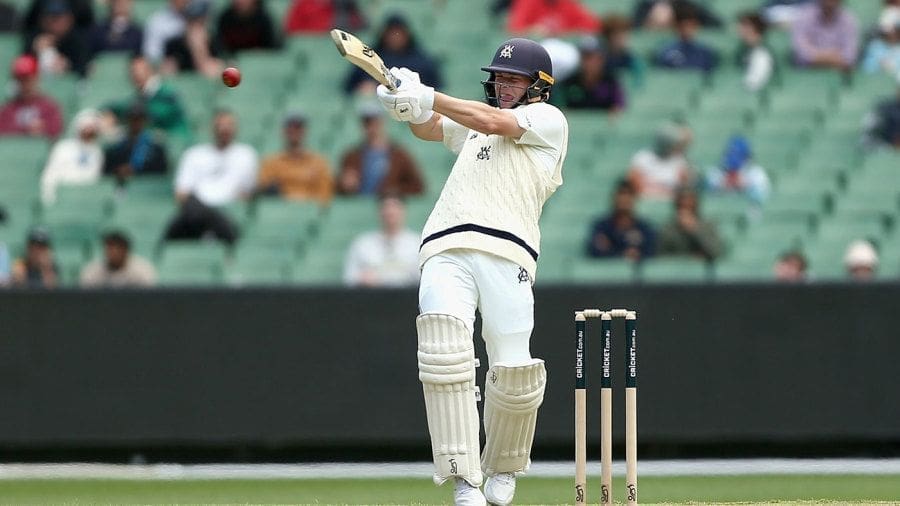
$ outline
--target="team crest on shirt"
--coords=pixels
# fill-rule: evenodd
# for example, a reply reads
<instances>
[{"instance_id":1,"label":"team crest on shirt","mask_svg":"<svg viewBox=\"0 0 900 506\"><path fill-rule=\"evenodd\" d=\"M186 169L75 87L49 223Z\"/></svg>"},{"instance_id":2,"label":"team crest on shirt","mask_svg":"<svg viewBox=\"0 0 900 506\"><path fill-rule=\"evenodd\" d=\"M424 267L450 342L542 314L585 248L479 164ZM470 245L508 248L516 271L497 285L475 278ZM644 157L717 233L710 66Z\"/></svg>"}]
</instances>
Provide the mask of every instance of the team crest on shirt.
<instances>
[{"instance_id":1,"label":"team crest on shirt","mask_svg":"<svg viewBox=\"0 0 900 506\"><path fill-rule=\"evenodd\" d=\"M501 51L499 55L500 57L507 58L512 58L512 54L514 47L514 45L507 44L504 47Z\"/></svg>"},{"instance_id":2,"label":"team crest on shirt","mask_svg":"<svg viewBox=\"0 0 900 506\"><path fill-rule=\"evenodd\" d=\"M520 284L524 282L530 282L531 279L529 274L525 268L520 266L518 276L518 280Z\"/></svg>"},{"instance_id":3,"label":"team crest on shirt","mask_svg":"<svg viewBox=\"0 0 900 506\"><path fill-rule=\"evenodd\" d=\"M490 160L490 156L491 146L483 146L480 150L476 157L477 157L478 160Z\"/></svg>"}]
</instances>

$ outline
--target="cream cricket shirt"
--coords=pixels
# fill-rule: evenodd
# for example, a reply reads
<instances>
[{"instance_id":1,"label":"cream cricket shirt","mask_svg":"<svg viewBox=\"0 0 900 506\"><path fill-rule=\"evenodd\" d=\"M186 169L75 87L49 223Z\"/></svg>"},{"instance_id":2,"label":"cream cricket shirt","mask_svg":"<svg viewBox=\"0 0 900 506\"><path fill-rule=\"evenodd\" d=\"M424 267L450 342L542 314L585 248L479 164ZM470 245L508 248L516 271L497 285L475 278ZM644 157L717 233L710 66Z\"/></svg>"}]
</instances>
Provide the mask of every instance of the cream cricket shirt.
<instances>
[{"instance_id":1,"label":"cream cricket shirt","mask_svg":"<svg viewBox=\"0 0 900 506\"><path fill-rule=\"evenodd\" d=\"M544 202L562 183L562 167L567 151L568 125L560 109L546 103L535 103L511 109L525 133L518 139L496 135L485 135L462 126L445 117L442 121L444 144L458 156L436 204L424 227L419 257L420 267L432 256L451 249L468 249L482 251L508 259L525 268L534 280L539 251L540 233L538 224Z\"/></svg>"}]
</instances>

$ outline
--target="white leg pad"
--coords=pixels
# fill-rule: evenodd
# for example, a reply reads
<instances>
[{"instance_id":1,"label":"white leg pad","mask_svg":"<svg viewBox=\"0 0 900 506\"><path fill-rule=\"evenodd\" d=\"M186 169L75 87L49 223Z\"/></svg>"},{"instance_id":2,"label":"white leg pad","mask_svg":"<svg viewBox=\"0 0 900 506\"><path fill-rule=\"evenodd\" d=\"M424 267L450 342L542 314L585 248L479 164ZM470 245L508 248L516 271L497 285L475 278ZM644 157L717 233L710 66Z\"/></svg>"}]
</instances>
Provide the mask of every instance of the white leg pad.
<instances>
[{"instance_id":1,"label":"white leg pad","mask_svg":"<svg viewBox=\"0 0 900 506\"><path fill-rule=\"evenodd\" d=\"M439 485L452 477L460 477L475 487L480 487L483 478L479 460L479 418L476 401L475 362L473 339L463 321L450 315L428 313L417 317L419 378L423 385L428 425L430 433L435 467L434 482Z\"/></svg>"},{"instance_id":2,"label":"white leg pad","mask_svg":"<svg viewBox=\"0 0 900 506\"><path fill-rule=\"evenodd\" d=\"M491 476L501 473L526 471L530 463L530 456L535 430L538 409L543 400L546 382L546 372L543 360L535 359L532 363L520 366L508 366L496 364L488 370L485 391L484 422L486 434L486 444L482 457L482 468L487 475Z\"/></svg>"}]
</instances>

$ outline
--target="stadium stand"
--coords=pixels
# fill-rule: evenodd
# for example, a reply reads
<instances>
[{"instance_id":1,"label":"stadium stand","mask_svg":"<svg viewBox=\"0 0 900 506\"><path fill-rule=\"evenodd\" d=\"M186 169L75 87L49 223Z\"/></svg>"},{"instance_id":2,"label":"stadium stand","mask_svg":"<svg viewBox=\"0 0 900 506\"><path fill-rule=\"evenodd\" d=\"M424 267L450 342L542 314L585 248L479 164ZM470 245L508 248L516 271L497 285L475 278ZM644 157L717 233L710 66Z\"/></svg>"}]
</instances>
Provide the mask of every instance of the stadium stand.
<instances>
[{"instance_id":1,"label":"stadium stand","mask_svg":"<svg viewBox=\"0 0 900 506\"><path fill-rule=\"evenodd\" d=\"M706 3L727 23L723 31L703 30L700 39L720 51L723 63L711 76L649 68L641 88L624 78L628 96L627 110L615 117L584 111L567 112L570 128L569 153L564 173L565 184L547 204L542 221L542 251L538 279L547 283L769 280L777 254L796 246L808 254L814 279L837 279L843 277L842 254L850 240L869 237L879 248L884 263L879 278L900 275L900 152L865 147L861 138L864 117L879 99L897 94L897 81L886 76L801 70L790 65L790 39L783 31L771 30L767 42L778 60L779 71L770 86L755 96L742 89L740 71L731 63L737 43L733 21L738 12L761 6L758 0L714 0ZM10 217L0 225L0 239L17 256L30 226L43 225L52 233L65 284L74 285L79 267L98 254L98 235L105 227L120 226L133 235L134 251L156 262L162 285L340 284L344 252L352 237L376 224L372 199L336 198L328 209L266 198L226 210L241 227L241 239L232 252L207 241L162 244L159 239L175 209L171 181L184 145L169 143L173 169L168 176L135 178L124 190L106 181L96 186L61 189L57 204L40 206L37 180L49 149L45 140L0 137L0 202ZM753 146L754 159L768 171L774 185L771 197L759 209L737 195L707 196L702 201L703 215L714 221L728 244L728 254L714 265L681 258L652 258L637 266L622 260L597 261L583 257L590 219L605 208L614 183L626 172L633 152L650 144L656 127L673 118L690 125L694 138L688 155L698 173L716 164L730 135L744 134ZM280 121L286 111L301 111L309 117L307 145L329 157L335 171L340 153L360 138L356 112L360 98L345 96L340 87L350 67L337 56L328 35L288 37L281 52L248 51L229 61L243 70L244 82L233 90L195 75L168 77L186 107L195 140L209 139L208 123L216 107L233 109L241 120L240 139L267 155L281 148ZM420 42L439 58L448 93L480 100L482 74L478 69L506 36L484 0L376 0L362 2L370 27L358 34L364 39L373 37L385 16L404 11ZM127 95L127 56L112 54L94 59L88 79L45 78L41 86L63 106L67 122L80 108L98 107ZM390 124L391 135L415 156L427 180L427 195L408 201L408 224L420 230L454 159L440 144L418 142L399 124ZM21 43L17 34L0 34L0 88L9 88L8 68ZM670 34L633 31L630 45L644 59ZM659 227L671 217L671 203L641 201L638 213ZM845 4L859 17L862 27L873 26L880 3L873 0L848 0ZM629 14L634 2L622 0L584 0L596 14ZM135 18L143 20L166 3L162 0L135 1ZM267 0L264 5L280 23L291 0ZM226 2L214 2L217 13Z\"/></svg>"}]
</instances>

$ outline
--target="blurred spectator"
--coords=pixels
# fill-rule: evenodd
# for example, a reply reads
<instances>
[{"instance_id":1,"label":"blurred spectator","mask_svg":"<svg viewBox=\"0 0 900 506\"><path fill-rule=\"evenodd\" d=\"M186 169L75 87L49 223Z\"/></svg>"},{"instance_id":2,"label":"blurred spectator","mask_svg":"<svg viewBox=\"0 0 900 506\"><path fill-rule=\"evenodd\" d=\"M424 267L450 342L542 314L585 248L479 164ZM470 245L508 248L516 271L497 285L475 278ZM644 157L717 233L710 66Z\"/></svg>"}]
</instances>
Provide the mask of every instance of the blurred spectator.
<instances>
[{"instance_id":1,"label":"blurred spectator","mask_svg":"<svg viewBox=\"0 0 900 506\"><path fill-rule=\"evenodd\" d=\"M388 17L380 35L375 49L384 61L387 67L405 67L419 73L422 82L439 90L442 84L436 64L419 46L406 20L397 14ZM362 90L374 93L374 89L377 84L369 75L357 67L353 66L351 71L345 80L344 88L347 93L351 93Z\"/></svg>"},{"instance_id":2,"label":"blurred spectator","mask_svg":"<svg viewBox=\"0 0 900 506\"><path fill-rule=\"evenodd\" d=\"M13 32L19 30L19 19L14 5L10 5L8 2L0 1L0 32ZM2 286L2 281L0 281L0 286Z\"/></svg>"},{"instance_id":3,"label":"blurred spectator","mask_svg":"<svg viewBox=\"0 0 900 506\"><path fill-rule=\"evenodd\" d=\"M232 0L230 6L221 13L218 19L216 35L224 50L233 53L250 49L275 49L281 46L277 35L275 25L271 17L260 0Z\"/></svg>"},{"instance_id":4,"label":"blurred spectator","mask_svg":"<svg viewBox=\"0 0 900 506\"><path fill-rule=\"evenodd\" d=\"M616 15L611 15L604 18L602 35L606 45L606 64L610 72L618 76L625 71L629 72L633 83L639 87L643 82L644 64L634 53L630 47L630 38L631 24L627 18Z\"/></svg>"},{"instance_id":5,"label":"blurred spectator","mask_svg":"<svg viewBox=\"0 0 900 506\"><path fill-rule=\"evenodd\" d=\"M865 240L855 240L849 244L844 257L844 263L849 279L856 281L870 281L875 278L877 269L879 262L878 254L874 246L869 242Z\"/></svg>"},{"instance_id":6,"label":"blurred spectator","mask_svg":"<svg viewBox=\"0 0 900 506\"><path fill-rule=\"evenodd\" d=\"M562 83L556 92L561 98L560 103L566 107L577 109L599 109L611 112L617 112L625 108L625 96L624 91L615 75L611 72L606 64L606 56L605 49L600 41L593 37L585 37L579 44L581 63L577 73Z\"/></svg>"},{"instance_id":7,"label":"blurred spectator","mask_svg":"<svg viewBox=\"0 0 900 506\"><path fill-rule=\"evenodd\" d=\"M0 288L8 286L11 281L11 261L9 251L5 243L0 242Z\"/></svg>"},{"instance_id":8,"label":"blurred spectator","mask_svg":"<svg viewBox=\"0 0 900 506\"><path fill-rule=\"evenodd\" d=\"M146 108L151 127L163 131L169 136L175 136L183 142L189 142L192 134L179 98L175 90L161 79L151 62L145 57L141 55L134 55L129 64L130 79L135 93L133 97L124 101L110 105L109 108L120 121L125 118L125 113L137 102L143 103Z\"/></svg>"},{"instance_id":9,"label":"blurred spectator","mask_svg":"<svg viewBox=\"0 0 900 506\"><path fill-rule=\"evenodd\" d=\"M642 0L636 4L633 16L633 26L640 28L654 30L667 30L675 27L677 22L677 14L680 9L688 8L693 10L696 14L698 23L705 28L719 28L723 26L722 21L710 10L698 3L690 0Z\"/></svg>"},{"instance_id":10,"label":"blurred spectator","mask_svg":"<svg viewBox=\"0 0 900 506\"><path fill-rule=\"evenodd\" d=\"M238 127L236 117L228 111L218 111L213 120L213 143L199 144L188 149L182 156L175 179L175 197L181 207L179 213L168 225L165 235L167 239L198 239L210 234L229 244L233 244L238 235L236 226L217 208L247 199L254 189L258 167L258 155L251 146L235 142Z\"/></svg>"},{"instance_id":11,"label":"blurred spectator","mask_svg":"<svg viewBox=\"0 0 900 506\"><path fill-rule=\"evenodd\" d=\"M300 114L290 114L285 118L283 126L284 149L281 153L268 157L262 162L258 183L258 192L273 193L291 200L315 200L324 206L329 204L333 195L333 183L328 160L320 154L306 148L305 143L307 118Z\"/></svg>"},{"instance_id":12,"label":"blurred spectator","mask_svg":"<svg viewBox=\"0 0 900 506\"><path fill-rule=\"evenodd\" d=\"M147 128L147 112L142 103L135 103L128 111L126 115L126 129L122 139L109 146L106 151L103 171L105 175L114 176L121 187L132 177L150 174L165 174L168 170L168 158L164 145L155 138L153 132Z\"/></svg>"},{"instance_id":13,"label":"blurred spectator","mask_svg":"<svg viewBox=\"0 0 900 506\"><path fill-rule=\"evenodd\" d=\"M600 19L578 0L512 0L507 21L507 31L513 34L531 35L539 38L560 35L573 32L596 33L601 27Z\"/></svg>"},{"instance_id":14,"label":"blurred spectator","mask_svg":"<svg viewBox=\"0 0 900 506\"><path fill-rule=\"evenodd\" d=\"M89 185L98 181L104 161L103 152L98 142L100 119L99 113L94 110L83 110L73 118L75 137L60 140L56 143L51 151L41 177L41 197L44 204L53 204L56 199L56 188L61 185Z\"/></svg>"},{"instance_id":15,"label":"blurred spectator","mask_svg":"<svg viewBox=\"0 0 900 506\"><path fill-rule=\"evenodd\" d=\"M63 74L71 71L82 77L85 76L90 58L90 49L88 40L87 31L76 27L74 14L66 0L50 0L43 3L38 29L26 38L24 52L33 54L37 57L41 70L53 74Z\"/></svg>"},{"instance_id":16,"label":"blurred spectator","mask_svg":"<svg viewBox=\"0 0 900 506\"><path fill-rule=\"evenodd\" d=\"M749 142L742 136L734 136L728 141L719 166L711 169L706 174L706 184L709 189L716 192L741 192L748 196L755 204L760 205L768 198L771 187L769 178L764 169L753 161L751 148Z\"/></svg>"},{"instance_id":17,"label":"blurred spectator","mask_svg":"<svg viewBox=\"0 0 900 506\"><path fill-rule=\"evenodd\" d=\"M293 0L285 18L284 31L287 35L325 33L334 28L339 28L353 32L361 30L368 26L363 12L359 9L356 0Z\"/></svg>"},{"instance_id":18,"label":"blurred spectator","mask_svg":"<svg viewBox=\"0 0 900 506\"><path fill-rule=\"evenodd\" d=\"M207 20L211 5L205 0L193 0L184 11L186 26L183 34L170 38L165 44L165 58L162 68L164 74L174 74L180 72L198 72L205 76L210 78L218 76L224 67L223 62L219 58L223 52L220 42L209 33Z\"/></svg>"},{"instance_id":19,"label":"blurred spectator","mask_svg":"<svg viewBox=\"0 0 900 506\"><path fill-rule=\"evenodd\" d=\"M13 286L18 287L41 288L56 288L59 283L59 268L54 259L50 235L43 229L37 228L31 230L28 235L25 256L16 260L13 264L11 277Z\"/></svg>"},{"instance_id":20,"label":"blurred spectator","mask_svg":"<svg viewBox=\"0 0 900 506\"><path fill-rule=\"evenodd\" d=\"M90 33L90 51L92 57L101 52L126 52L134 54L140 51L143 43L143 30L132 16L133 0L110 0L108 5L109 11L107 19L93 26Z\"/></svg>"},{"instance_id":21,"label":"blurred spectator","mask_svg":"<svg viewBox=\"0 0 900 506\"><path fill-rule=\"evenodd\" d=\"M792 47L796 63L805 66L831 68L845 71L852 68L856 59L859 44L858 21L853 14L842 6L842 0L816 0L802 7L791 27Z\"/></svg>"},{"instance_id":22,"label":"blurred spectator","mask_svg":"<svg viewBox=\"0 0 900 506\"><path fill-rule=\"evenodd\" d=\"M143 55L154 63L159 63L163 59L166 43L169 39L183 35L186 24L183 14L191 0L169 0L168 5L162 9L153 13L145 24L143 46Z\"/></svg>"},{"instance_id":23,"label":"blurred spectator","mask_svg":"<svg viewBox=\"0 0 900 506\"><path fill-rule=\"evenodd\" d=\"M675 11L675 28L678 36L677 40L667 43L656 52L653 59L654 64L661 67L675 69L711 71L717 66L719 57L715 50L696 40L697 33L701 25L695 8L691 6L683 6Z\"/></svg>"},{"instance_id":24,"label":"blurred spectator","mask_svg":"<svg viewBox=\"0 0 900 506\"><path fill-rule=\"evenodd\" d=\"M896 93L894 97L883 100L878 103L872 112L868 114L865 120L866 136L869 143L875 145L883 145L891 146L896 149L900 149L900 72L897 73L897 81L898 84Z\"/></svg>"},{"instance_id":25,"label":"blurred spectator","mask_svg":"<svg viewBox=\"0 0 900 506\"><path fill-rule=\"evenodd\" d=\"M759 10L768 24L777 26L784 29L789 29L792 24L802 10L803 6L815 0L767 0Z\"/></svg>"},{"instance_id":26,"label":"blurred spectator","mask_svg":"<svg viewBox=\"0 0 900 506\"><path fill-rule=\"evenodd\" d=\"M623 180L617 186L614 192L611 213L605 217L598 219L593 223L586 249L588 256L597 258L624 257L634 261L638 261L651 256L655 253L656 235L650 224L636 216L634 210L637 197L636 189L628 180Z\"/></svg>"},{"instance_id":27,"label":"blurred spectator","mask_svg":"<svg viewBox=\"0 0 900 506\"><path fill-rule=\"evenodd\" d=\"M576 45L568 41L558 38L548 38L541 41L540 43L548 53L550 57L553 73L553 77L557 83L561 83L569 78L577 71L580 64L580 54Z\"/></svg>"},{"instance_id":28,"label":"blurred spectator","mask_svg":"<svg viewBox=\"0 0 900 506\"><path fill-rule=\"evenodd\" d=\"M385 128L382 108L374 105L367 105L362 108L360 117L365 139L362 143L344 153L341 159L341 166L337 181L337 191L341 194L395 194L402 195L421 194L424 189L423 179L413 158L401 147L390 140Z\"/></svg>"},{"instance_id":29,"label":"blurred spectator","mask_svg":"<svg viewBox=\"0 0 900 506\"><path fill-rule=\"evenodd\" d=\"M808 261L801 251L788 251L779 257L774 266L775 280L783 282L802 282L807 280Z\"/></svg>"},{"instance_id":30,"label":"blurred spectator","mask_svg":"<svg viewBox=\"0 0 900 506\"><path fill-rule=\"evenodd\" d=\"M885 8L879 20L877 37L870 42L866 49L861 68L868 73L884 72L891 76L900 73L900 6L892 6Z\"/></svg>"},{"instance_id":31,"label":"blurred spectator","mask_svg":"<svg viewBox=\"0 0 900 506\"><path fill-rule=\"evenodd\" d=\"M737 65L744 69L744 87L754 92L764 89L772 77L775 69L775 61L770 50L765 44L764 38L767 26L764 20L757 14L753 12L744 12L738 16L738 31L741 41L737 55Z\"/></svg>"},{"instance_id":32,"label":"blurred spectator","mask_svg":"<svg viewBox=\"0 0 900 506\"><path fill-rule=\"evenodd\" d=\"M682 189L677 192L674 201L674 215L671 221L660 230L658 251L659 255L681 255L690 256L709 261L715 260L723 253L723 245L719 237L715 224L704 219L700 216L698 195L693 190Z\"/></svg>"},{"instance_id":33,"label":"blurred spectator","mask_svg":"<svg viewBox=\"0 0 900 506\"><path fill-rule=\"evenodd\" d=\"M14 60L11 67L11 73L16 82L16 92L0 109L0 136L11 135L44 136L50 138L55 138L62 132L63 122L61 110L55 101L41 92L39 70L36 58L30 55L23 55Z\"/></svg>"},{"instance_id":34,"label":"blurred spectator","mask_svg":"<svg viewBox=\"0 0 900 506\"><path fill-rule=\"evenodd\" d=\"M686 184L690 177L690 165L685 155L690 139L690 134L687 127L673 123L662 126L656 133L653 149L641 149L632 158L628 177L634 186L638 194L644 197L659 198L670 198L675 189Z\"/></svg>"},{"instance_id":35,"label":"blurred spectator","mask_svg":"<svg viewBox=\"0 0 900 506\"><path fill-rule=\"evenodd\" d=\"M84 266L80 274L80 286L84 288L106 288L143 287L155 285L157 276L153 265L145 259L130 252L131 242L127 234L120 230L111 230L103 235L104 259L93 261Z\"/></svg>"},{"instance_id":36,"label":"blurred spectator","mask_svg":"<svg viewBox=\"0 0 900 506\"><path fill-rule=\"evenodd\" d=\"M66 0L74 16L75 26L81 30L88 30L94 25L95 19L93 8L94 0ZM58 0L32 0L32 1L24 17L24 29L26 35L32 34L40 29L40 19L43 12L47 5L55 2Z\"/></svg>"},{"instance_id":37,"label":"blurred spectator","mask_svg":"<svg viewBox=\"0 0 900 506\"><path fill-rule=\"evenodd\" d=\"M419 268L418 255L420 240L420 234L405 227L405 208L402 199L395 195L386 195L380 199L380 211L381 229L361 234L351 243L345 258L344 283L350 286L389 287L412 286L416 284L419 278Z\"/></svg>"}]
</instances>

